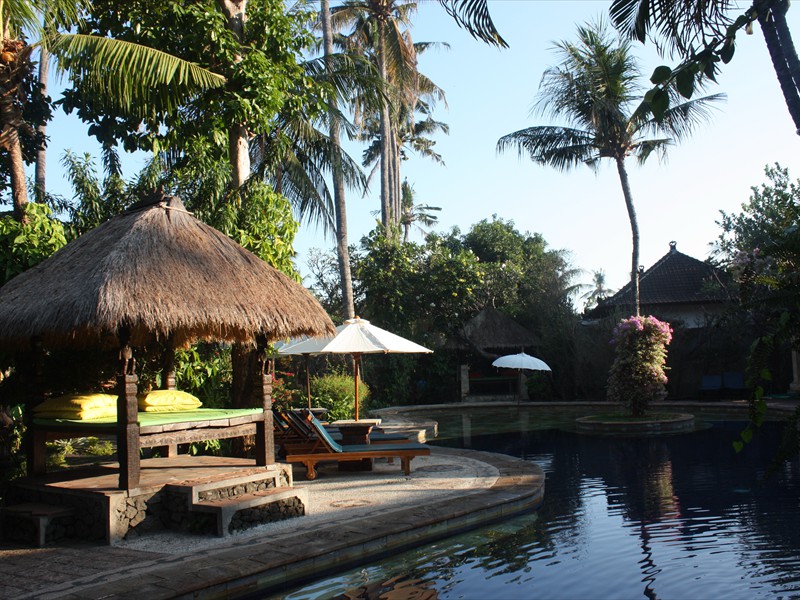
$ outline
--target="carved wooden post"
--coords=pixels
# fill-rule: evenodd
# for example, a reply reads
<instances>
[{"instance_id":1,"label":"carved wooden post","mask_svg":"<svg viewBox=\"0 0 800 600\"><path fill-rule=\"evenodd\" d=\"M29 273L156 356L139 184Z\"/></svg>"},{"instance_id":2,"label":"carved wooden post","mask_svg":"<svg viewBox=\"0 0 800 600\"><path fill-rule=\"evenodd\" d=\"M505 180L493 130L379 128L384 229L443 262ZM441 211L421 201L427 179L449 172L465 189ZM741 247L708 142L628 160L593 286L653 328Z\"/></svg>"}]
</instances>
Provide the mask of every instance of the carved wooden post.
<instances>
[{"instance_id":1,"label":"carved wooden post","mask_svg":"<svg viewBox=\"0 0 800 600\"><path fill-rule=\"evenodd\" d=\"M168 341L168 346L165 351L163 358L162 369L162 389L167 389L172 390L176 389L175 360L175 350L172 341L171 335Z\"/></svg>"},{"instance_id":2,"label":"carved wooden post","mask_svg":"<svg viewBox=\"0 0 800 600\"><path fill-rule=\"evenodd\" d=\"M26 432L24 441L27 459L27 475L43 475L46 471L46 434L32 426L34 407L44 400L44 382L43 367L44 353L41 341L37 336L31 339L31 353L28 389L25 414Z\"/></svg>"},{"instance_id":3,"label":"carved wooden post","mask_svg":"<svg viewBox=\"0 0 800 600\"><path fill-rule=\"evenodd\" d=\"M135 362L129 342L128 332L121 332L119 337L121 342L120 359L120 373L117 378L117 450L120 469L119 474L119 488L128 490L138 487L140 478L140 458L137 392L138 377L135 373Z\"/></svg>"},{"instance_id":4,"label":"carved wooden post","mask_svg":"<svg viewBox=\"0 0 800 600\"><path fill-rule=\"evenodd\" d=\"M171 335L167 342L167 347L162 358L161 388L167 390L176 390L175 360L175 350L173 344L173 339ZM162 456L168 458L178 456L178 443L164 446L154 447L153 450Z\"/></svg>"},{"instance_id":5,"label":"carved wooden post","mask_svg":"<svg viewBox=\"0 0 800 600\"><path fill-rule=\"evenodd\" d=\"M260 401L263 408L263 419L257 425L255 448L256 465L261 466L275 464L274 437L272 414L272 376L267 367L267 362L265 352L265 340L259 340L258 347L258 355L259 365L256 376L261 379L252 383L260 394Z\"/></svg>"}]
</instances>

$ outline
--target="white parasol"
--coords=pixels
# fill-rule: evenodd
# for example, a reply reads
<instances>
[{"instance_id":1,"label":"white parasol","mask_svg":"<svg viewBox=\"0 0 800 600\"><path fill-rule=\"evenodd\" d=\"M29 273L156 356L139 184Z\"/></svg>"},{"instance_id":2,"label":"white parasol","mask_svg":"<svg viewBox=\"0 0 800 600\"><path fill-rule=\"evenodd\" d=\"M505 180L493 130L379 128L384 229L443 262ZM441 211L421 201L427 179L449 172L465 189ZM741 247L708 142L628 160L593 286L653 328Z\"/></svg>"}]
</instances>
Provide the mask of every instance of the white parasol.
<instances>
[{"instance_id":1,"label":"white parasol","mask_svg":"<svg viewBox=\"0 0 800 600\"><path fill-rule=\"evenodd\" d=\"M509 368L524 370L540 370L551 371L551 369L544 361L522 352L517 354L502 356L495 360L492 365L496 367Z\"/></svg>"},{"instance_id":2,"label":"white parasol","mask_svg":"<svg viewBox=\"0 0 800 600\"><path fill-rule=\"evenodd\" d=\"M431 353L432 351L416 343L373 325L368 321L357 317L348 321L336 328L337 334L332 338L307 338L289 342L278 349L279 354L288 355L306 355L330 353L352 354L354 359L355 397L355 420L359 420L359 396L360 362L362 354L397 353Z\"/></svg>"}]
</instances>

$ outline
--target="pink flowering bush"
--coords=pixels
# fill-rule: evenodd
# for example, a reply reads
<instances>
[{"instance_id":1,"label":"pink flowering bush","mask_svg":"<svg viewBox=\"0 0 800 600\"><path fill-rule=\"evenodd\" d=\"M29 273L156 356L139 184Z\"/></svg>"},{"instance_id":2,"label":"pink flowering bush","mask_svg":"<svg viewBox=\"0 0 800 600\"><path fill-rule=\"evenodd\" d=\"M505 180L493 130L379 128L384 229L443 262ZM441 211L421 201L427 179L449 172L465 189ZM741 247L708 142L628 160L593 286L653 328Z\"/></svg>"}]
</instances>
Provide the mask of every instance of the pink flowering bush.
<instances>
[{"instance_id":1,"label":"pink flowering bush","mask_svg":"<svg viewBox=\"0 0 800 600\"><path fill-rule=\"evenodd\" d=\"M665 385L668 381L665 371L667 352L666 346L671 342L673 332L669 324L650 316L622 319L614 330L611 341L616 347L616 356L609 374L607 396L610 401L622 403L630 412L631 416L641 416L645 414L650 403L666 397Z\"/></svg>"}]
</instances>

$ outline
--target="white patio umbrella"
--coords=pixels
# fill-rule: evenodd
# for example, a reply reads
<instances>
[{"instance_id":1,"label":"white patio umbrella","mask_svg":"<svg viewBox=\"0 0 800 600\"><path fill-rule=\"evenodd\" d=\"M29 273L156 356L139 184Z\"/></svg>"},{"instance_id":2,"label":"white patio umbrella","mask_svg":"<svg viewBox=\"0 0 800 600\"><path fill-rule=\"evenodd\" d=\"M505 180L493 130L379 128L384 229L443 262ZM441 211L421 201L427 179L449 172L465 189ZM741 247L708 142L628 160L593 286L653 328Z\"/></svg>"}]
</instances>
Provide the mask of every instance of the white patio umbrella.
<instances>
[{"instance_id":1,"label":"white patio umbrella","mask_svg":"<svg viewBox=\"0 0 800 600\"><path fill-rule=\"evenodd\" d=\"M507 355L500 357L491 364L497 367L510 368L522 370L542 370L551 371L551 369L544 361L522 352L514 355Z\"/></svg>"},{"instance_id":2,"label":"white patio umbrella","mask_svg":"<svg viewBox=\"0 0 800 600\"><path fill-rule=\"evenodd\" d=\"M509 368L518 370L518 382L517 401L519 401L523 395L524 377L521 372L524 370L530 370L551 371L550 367L543 361L526 353L522 352L517 354L501 356L491 364L496 367Z\"/></svg>"},{"instance_id":3,"label":"white patio umbrella","mask_svg":"<svg viewBox=\"0 0 800 600\"><path fill-rule=\"evenodd\" d=\"M354 361L355 395L355 421L359 420L359 395L360 363L362 354L397 353L431 353L432 351L416 343L373 325L368 321L357 317L348 321L336 328L337 334L332 338L307 338L289 342L278 350L279 354L292 355L302 354L309 355L329 353L352 354Z\"/></svg>"}]
</instances>

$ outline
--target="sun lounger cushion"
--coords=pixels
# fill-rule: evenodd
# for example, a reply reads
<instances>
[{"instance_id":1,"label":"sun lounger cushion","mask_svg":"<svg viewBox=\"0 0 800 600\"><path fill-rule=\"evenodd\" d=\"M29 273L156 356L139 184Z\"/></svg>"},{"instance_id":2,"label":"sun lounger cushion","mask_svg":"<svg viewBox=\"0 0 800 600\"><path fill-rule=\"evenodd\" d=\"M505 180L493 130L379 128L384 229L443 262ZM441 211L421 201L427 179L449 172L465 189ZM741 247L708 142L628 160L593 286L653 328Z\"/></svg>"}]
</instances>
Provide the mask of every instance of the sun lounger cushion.
<instances>
[{"instance_id":1,"label":"sun lounger cushion","mask_svg":"<svg viewBox=\"0 0 800 600\"><path fill-rule=\"evenodd\" d=\"M189 393L177 390L155 390L138 396L138 403L139 411L148 412L168 412L194 410L202 406L202 402L197 398Z\"/></svg>"},{"instance_id":2,"label":"sun lounger cushion","mask_svg":"<svg viewBox=\"0 0 800 600\"><path fill-rule=\"evenodd\" d=\"M52 419L66 419L79 420L103 418L116 416L116 404L117 396L99 393L90 394L71 394L47 399L33 409L35 418Z\"/></svg>"}]
</instances>

